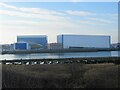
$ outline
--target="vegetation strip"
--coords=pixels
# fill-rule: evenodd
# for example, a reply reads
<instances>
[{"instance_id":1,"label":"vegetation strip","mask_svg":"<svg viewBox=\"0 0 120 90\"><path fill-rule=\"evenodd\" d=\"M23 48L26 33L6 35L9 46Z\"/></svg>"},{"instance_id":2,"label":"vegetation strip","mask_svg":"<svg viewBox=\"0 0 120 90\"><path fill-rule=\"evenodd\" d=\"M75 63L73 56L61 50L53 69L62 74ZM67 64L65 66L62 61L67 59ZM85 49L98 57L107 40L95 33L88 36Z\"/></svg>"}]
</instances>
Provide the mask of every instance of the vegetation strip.
<instances>
[{"instance_id":1,"label":"vegetation strip","mask_svg":"<svg viewBox=\"0 0 120 90\"><path fill-rule=\"evenodd\" d=\"M120 62L120 57L86 57L84 58L64 58L50 59L25 59L11 60L4 60L0 61L0 63L4 64L9 63L16 64L14 63L19 63L23 64L30 63L28 64L34 63L34 65L36 61L36 64L41 64L39 63L44 62L44 64L51 64L49 63L53 64L57 63L55 64L64 63L74 63L72 62L81 63L91 64L100 63L115 63L119 64Z\"/></svg>"},{"instance_id":2,"label":"vegetation strip","mask_svg":"<svg viewBox=\"0 0 120 90\"><path fill-rule=\"evenodd\" d=\"M91 52L104 51L118 51L117 47L116 49L114 48L70 48L68 49L48 49L34 50L21 50L7 51L2 51L1 54L26 54L39 53L60 53L73 52Z\"/></svg>"}]
</instances>

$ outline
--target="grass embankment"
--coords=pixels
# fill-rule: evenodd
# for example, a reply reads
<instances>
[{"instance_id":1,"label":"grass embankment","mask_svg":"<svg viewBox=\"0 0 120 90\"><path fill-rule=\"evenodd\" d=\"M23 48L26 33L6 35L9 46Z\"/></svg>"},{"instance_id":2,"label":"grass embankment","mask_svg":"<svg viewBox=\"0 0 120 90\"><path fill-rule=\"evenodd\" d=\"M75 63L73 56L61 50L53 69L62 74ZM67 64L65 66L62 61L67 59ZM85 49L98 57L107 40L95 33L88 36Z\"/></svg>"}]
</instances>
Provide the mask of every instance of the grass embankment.
<instances>
[{"instance_id":1,"label":"grass embankment","mask_svg":"<svg viewBox=\"0 0 120 90\"><path fill-rule=\"evenodd\" d=\"M75 64L60 64L42 65L3 65L2 68L2 75L3 73L2 82L3 88L118 88L120 85L120 83L117 81L120 81L119 74L120 74L120 70L119 69L120 65L108 64L77 64L73 63Z\"/></svg>"}]
</instances>

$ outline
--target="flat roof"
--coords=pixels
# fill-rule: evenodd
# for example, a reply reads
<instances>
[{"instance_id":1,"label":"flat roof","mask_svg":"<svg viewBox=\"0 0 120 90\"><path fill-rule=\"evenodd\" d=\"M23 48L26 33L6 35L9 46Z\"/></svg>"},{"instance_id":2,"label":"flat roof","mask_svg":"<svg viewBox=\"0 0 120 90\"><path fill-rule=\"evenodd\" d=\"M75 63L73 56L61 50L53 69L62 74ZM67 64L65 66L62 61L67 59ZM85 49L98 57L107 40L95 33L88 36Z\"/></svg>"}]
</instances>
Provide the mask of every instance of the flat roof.
<instances>
[{"instance_id":1,"label":"flat roof","mask_svg":"<svg viewBox=\"0 0 120 90\"><path fill-rule=\"evenodd\" d=\"M17 38L36 38L47 37L47 35L18 35Z\"/></svg>"},{"instance_id":2,"label":"flat roof","mask_svg":"<svg viewBox=\"0 0 120 90\"><path fill-rule=\"evenodd\" d=\"M110 38L110 35L84 35L72 34L62 34L60 35L56 35L59 36L63 36L61 35L66 36L109 36Z\"/></svg>"}]
</instances>

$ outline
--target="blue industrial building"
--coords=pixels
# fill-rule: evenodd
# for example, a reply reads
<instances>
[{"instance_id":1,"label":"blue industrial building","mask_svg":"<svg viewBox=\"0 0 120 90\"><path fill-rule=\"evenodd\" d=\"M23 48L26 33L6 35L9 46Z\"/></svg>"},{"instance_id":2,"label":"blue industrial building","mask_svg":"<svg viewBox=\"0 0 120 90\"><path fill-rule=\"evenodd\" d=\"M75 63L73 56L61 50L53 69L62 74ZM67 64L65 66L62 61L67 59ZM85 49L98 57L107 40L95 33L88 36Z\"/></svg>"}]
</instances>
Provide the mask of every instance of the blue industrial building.
<instances>
[{"instance_id":1,"label":"blue industrial building","mask_svg":"<svg viewBox=\"0 0 120 90\"><path fill-rule=\"evenodd\" d=\"M43 46L41 47L45 49L46 49L48 44L47 37L46 35L20 35L22 36L17 36L17 42L26 42L27 43L31 46L36 44L37 45ZM23 45L23 47L24 47L24 46Z\"/></svg>"},{"instance_id":2,"label":"blue industrial building","mask_svg":"<svg viewBox=\"0 0 120 90\"><path fill-rule=\"evenodd\" d=\"M30 49L28 47L28 43L20 42L14 44L14 49L17 50L25 50Z\"/></svg>"}]
</instances>

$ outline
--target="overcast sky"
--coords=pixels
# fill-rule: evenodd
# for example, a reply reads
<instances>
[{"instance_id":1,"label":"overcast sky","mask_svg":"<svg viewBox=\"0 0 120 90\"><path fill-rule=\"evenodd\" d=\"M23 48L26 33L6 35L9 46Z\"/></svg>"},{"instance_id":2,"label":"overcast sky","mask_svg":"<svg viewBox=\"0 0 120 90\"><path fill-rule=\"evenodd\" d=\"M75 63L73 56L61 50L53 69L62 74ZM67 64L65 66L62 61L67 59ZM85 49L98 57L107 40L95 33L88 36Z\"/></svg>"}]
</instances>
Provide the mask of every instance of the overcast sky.
<instances>
[{"instance_id":1,"label":"overcast sky","mask_svg":"<svg viewBox=\"0 0 120 90\"><path fill-rule=\"evenodd\" d=\"M19 35L48 35L48 41L51 42L56 42L57 36L57 35L61 34L65 34L94 35L110 35L112 43L116 43L118 39L118 3L116 2L18 2L1 2L0 5L0 43L3 44L13 43L16 42L16 36Z\"/></svg>"}]
</instances>

